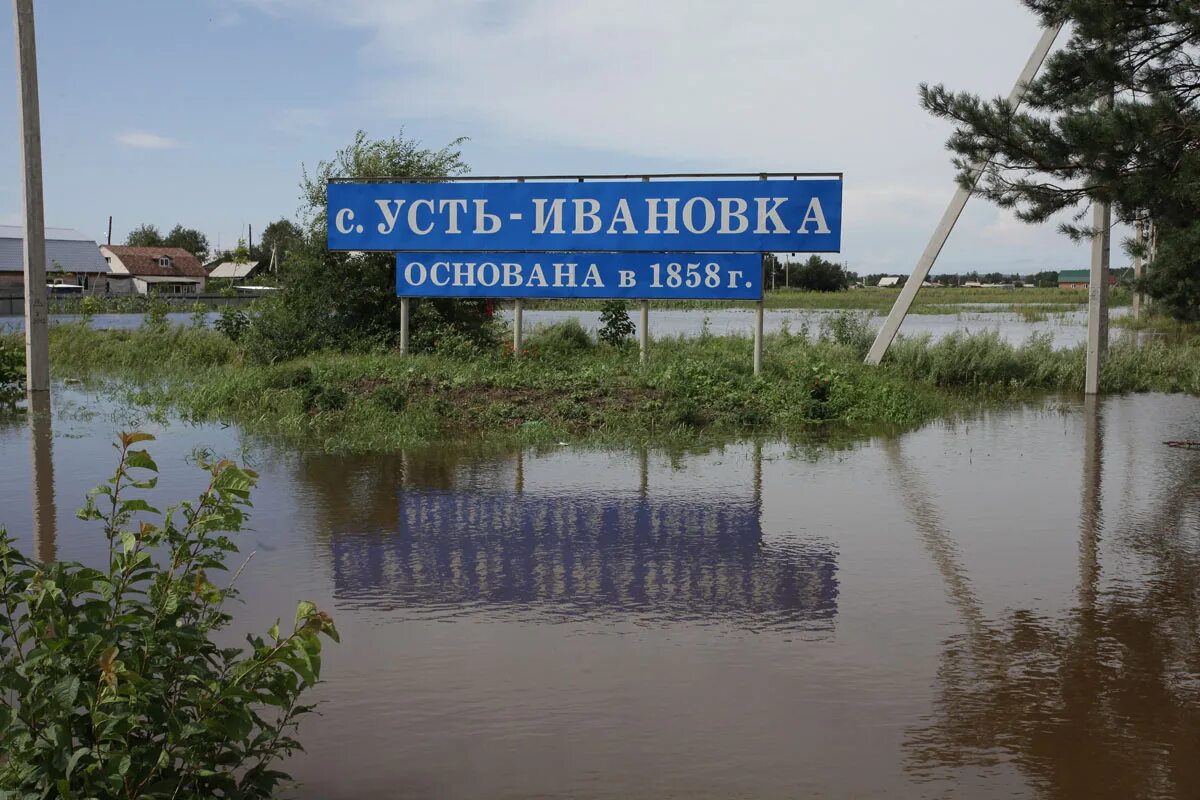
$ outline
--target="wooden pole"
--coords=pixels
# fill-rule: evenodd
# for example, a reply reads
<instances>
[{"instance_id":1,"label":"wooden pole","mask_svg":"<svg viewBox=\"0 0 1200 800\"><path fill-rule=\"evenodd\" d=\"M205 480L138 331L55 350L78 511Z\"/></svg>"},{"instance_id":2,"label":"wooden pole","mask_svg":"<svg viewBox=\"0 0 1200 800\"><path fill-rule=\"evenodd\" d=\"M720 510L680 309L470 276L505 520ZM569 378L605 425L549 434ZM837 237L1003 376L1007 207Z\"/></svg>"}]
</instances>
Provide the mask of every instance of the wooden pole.
<instances>
[{"instance_id":1,"label":"wooden pole","mask_svg":"<svg viewBox=\"0 0 1200 800\"><path fill-rule=\"evenodd\" d=\"M22 142L25 225L23 245L24 268L26 363L26 384L29 395L49 391L48 337L45 236L39 106L33 0L14 0L15 29L18 65Z\"/></svg>"},{"instance_id":2,"label":"wooden pole","mask_svg":"<svg viewBox=\"0 0 1200 800\"><path fill-rule=\"evenodd\" d=\"M514 301L514 318L513 343L514 357L519 358L521 355L523 340L523 300L519 298Z\"/></svg>"}]
</instances>

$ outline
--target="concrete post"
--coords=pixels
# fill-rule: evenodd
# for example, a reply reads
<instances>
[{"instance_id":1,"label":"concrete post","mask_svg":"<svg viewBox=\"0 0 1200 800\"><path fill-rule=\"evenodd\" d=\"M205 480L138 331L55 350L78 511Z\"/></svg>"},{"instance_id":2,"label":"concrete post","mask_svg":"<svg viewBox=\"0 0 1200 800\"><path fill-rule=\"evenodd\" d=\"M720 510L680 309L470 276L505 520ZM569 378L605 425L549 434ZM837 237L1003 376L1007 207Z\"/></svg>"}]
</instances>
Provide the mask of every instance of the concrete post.
<instances>
[{"instance_id":1,"label":"concrete post","mask_svg":"<svg viewBox=\"0 0 1200 800\"><path fill-rule=\"evenodd\" d=\"M409 330L410 308L410 298L406 297L401 297L401 318L400 341L400 356L406 356L409 354Z\"/></svg>"},{"instance_id":2,"label":"concrete post","mask_svg":"<svg viewBox=\"0 0 1200 800\"><path fill-rule=\"evenodd\" d=\"M1132 299L1132 306L1131 313L1134 320L1139 321L1141 317L1143 296L1140 287L1136 287ZM1139 284L1143 276L1143 256L1139 251L1134 257L1133 265L1135 284ZM1145 245L1145 226L1143 221L1139 219L1135 225L1135 241L1139 248Z\"/></svg>"},{"instance_id":3,"label":"concrete post","mask_svg":"<svg viewBox=\"0 0 1200 800\"><path fill-rule=\"evenodd\" d=\"M922 284L928 276L965 206L974 188L987 165L987 160L972 164L971 171L973 178L970 187L961 187L956 191L926 247L922 255L879 331L865 360L867 364L879 365L898 332ZM1027 86L1033 79L1044 61L1061 27L1061 23L1045 30L1021 73L1008 98L1008 103L1015 108L1019 107Z\"/></svg>"},{"instance_id":4,"label":"concrete post","mask_svg":"<svg viewBox=\"0 0 1200 800\"><path fill-rule=\"evenodd\" d=\"M36 49L33 4L32 0L14 0L14 14L19 83L25 221L24 238L24 268L26 363L26 386L30 395L49 391L48 333L44 210Z\"/></svg>"},{"instance_id":5,"label":"concrete post","mask_svg":"<svg viewBox=\"0 0 1200 800\"><path fill-rule=\"evenodd\" d=\"M1110 232L1111 215L1108 203L1095 202L1093 210L1093 227L1097 233L1093 238L1089 280L1088 331L1085 384L1085 395L1098 394L1101 369L1108 347L1108 315Z\"/></svg>"},{"instance_id":6,"label":"concrete post","mask_svg":"<svg viewBox=\"0 0 1200 800\"><path fill-rule=\"evenodd\" d=\"M56 560L56 507L55 503L52 424L49 391L29 392L28 418L30 427L32 480L32 514L34 543L34 558L41 563L50 563Z\"/></svg>"}]
</instances>

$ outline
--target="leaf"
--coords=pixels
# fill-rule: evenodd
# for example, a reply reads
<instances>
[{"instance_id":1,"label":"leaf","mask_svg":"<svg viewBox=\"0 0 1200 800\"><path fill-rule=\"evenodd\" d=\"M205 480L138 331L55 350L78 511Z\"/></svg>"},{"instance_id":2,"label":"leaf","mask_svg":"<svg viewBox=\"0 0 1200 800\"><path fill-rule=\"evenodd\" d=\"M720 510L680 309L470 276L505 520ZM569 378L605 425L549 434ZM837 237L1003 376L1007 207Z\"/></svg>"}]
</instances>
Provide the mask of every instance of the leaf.
<instances>
[{"instance_id":1,"label":"leaf","mask_svg":"<svg viewBox=\"0 0 1200 800\"><path fill-rule=\"evenodd\" d=\"M156 438L151 434L143 432L128 432L120 434L120 441L123 447L127 448L134 444L145 441L152 441Z\"/></svg>"},{"instance_id":2,"label":"leaf","mask_svg":"<svg viewBox=\"0 0 1200 800\"><path fill-rule=\"evenodd\" d=\"M90 752L90 748L84 747L79 747L71 756L67 765L65 775L69 779L74 769L78 762L82 757Z\"/></svg>"},{"instance_id":3,"label":"leaf","mask_svg":"<svg viewBox=\"0 0 1200 800\"><path fill-rule=\"evenodd\" d=\"M315 604L309 601L300 601L298 604L295 619L295 624L299 625L306 620L316 612L317 608Z\"/></svg>"},{"instance_id":4,"label":"leaf","mask_svg":"<svg viewBox=\"0 0 1200 800\"><path fill-rule=\"evenodd\" d=\"M126 459L125 463L127 468L134 468L145 469L154 472L158 472L158 468L156 463L146 450L131 450L126 455Z\"/></svg>"},{"instance_id":5,"label":"leaf","mask_svg":"<svg viewBox=\"0 0 1200 800\"><path fill-rule=\"evenodd\" d=\"M56 683L52 693L55 700L64 708L71 709L75 708L75 700L79 690L80 682L78 676L72 675L68 675L61 679Z\"/></svg>"}]
</instances>

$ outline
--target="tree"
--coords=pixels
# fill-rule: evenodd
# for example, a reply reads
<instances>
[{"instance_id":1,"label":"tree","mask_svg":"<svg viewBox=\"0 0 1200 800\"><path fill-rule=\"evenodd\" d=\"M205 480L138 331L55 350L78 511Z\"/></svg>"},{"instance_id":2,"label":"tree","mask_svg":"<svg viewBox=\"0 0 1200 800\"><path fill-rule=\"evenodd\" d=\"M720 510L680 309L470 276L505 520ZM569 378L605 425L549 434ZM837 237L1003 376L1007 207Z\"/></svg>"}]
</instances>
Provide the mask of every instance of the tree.
<instances>
[{"instance_id":1,"label":"tree","mask_svg":"<svg viewBox=\"0 0 1200 800\"><path fill-rule=\"evenodd\" d=\"M1038 288L1056 288L1058 285L1058 271L1044 271L1039 272L1032 276L1031 282Z\"/></svg>"},{"instance_id":2,"label":"tree","mask_svg":"<svg viewBox=\"0 0 1200 800\"><path fill-rule=\"evenodd\" d=\"M932 114L958 123L949 143L962 185L974 184L973 163L990 159L975 191L1029 223L1042 223L1065 211L1074 216L1059 228L1073 238L1090 237L1093 232L1083 221L1092 202L1111 202L1116 221L1150 220L1156 226L1160 248L1146 288L1170 312L1183 319L1200 319L1200 212L1196 181L1200 166L1200 0L1022 0L1047 26L1069 21L1070 39L1029 85L1023 110L1015 110L1005 99L983 100L975 94L951 91L942 86L921 85L922 103ZM1136 242L1125 243L1131 253L1145 250Z\"/></svg>"},{"instance_id":3,"label":"tree","mask_svg":"<svg viewBox=\"0 0 1200 800\"><path fill-rule=\"evenodd\" d=\"M431 150L402 135L373 141L360 130L351 145L338 151L332 160L320 162L312 175L305 169L301 184L305 235L293 245L280 290L258 302L253 322L244 339L249 356L261 361L276 361L324 348L360 349L393 347L399 342L401 304L395 289L395 257L391 254L334 252L327 249L325 192L329 179L347 177L443 178L468 172L459 148L463 140L456 140L439 150ZM491 302L480 300L429 299L413 301L410 323L412 348L429 349L465 339L478 343L492 342Z\"/></svg>"},{"instance_id":4,"label":"tree","mask_svg":"<svg viewBox=\"0 0 1200 800\"><path fill-rule=\"evenodd\" d=\"M165 242L157 227L151 224L142 224L132 230L128 235L125 244L129 246L149 247L164 246Z\"/></svg>"},{"instance_id":5,"label":"tree","mask_svg":"<svg viewBox=\"0 0 1200 800\"><path fill-rule=\"evenodd\" d=\"M206 236L196 229L184 228L181 224L177 224L167 235L163 241L164 246L181 248L188 251L201 261L205 260L209 252L209 243Z\"/></svg>"},{"instance_id":6,"label":"tree","mask_svg":"<svg viewBox=\"0 0 1200 800\"><path fill-rule=\"evenodd\" d=\"M849 287L853 281L843 265L829 261L817 255L812 255L804 262L799 264L791 263L787 264L788 282L790 286L810 291L825 292L843 291Z\"/></svg>"},{"instance_id":7,"label":"tree","mask_svg":"<svg viewBox=\"0 0 1200 800\"><path fill-rule=\"evenodd\" d=\"M271 223L264 228L260 238L259 255L265 266L271 261L273 251L277 266L282 265L289 252L303 240L304 232L300 227L285 217Z\"/></svg>"}]
</instances>

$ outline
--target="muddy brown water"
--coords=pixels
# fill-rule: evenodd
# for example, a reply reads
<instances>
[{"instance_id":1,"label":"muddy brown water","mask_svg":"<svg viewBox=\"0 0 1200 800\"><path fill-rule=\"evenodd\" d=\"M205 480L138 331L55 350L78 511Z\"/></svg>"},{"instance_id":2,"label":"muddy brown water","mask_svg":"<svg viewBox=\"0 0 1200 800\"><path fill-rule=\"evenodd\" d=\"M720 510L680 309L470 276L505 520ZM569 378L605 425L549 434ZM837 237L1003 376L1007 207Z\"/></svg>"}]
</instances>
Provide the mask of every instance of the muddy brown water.
<instances>
[{"instance_id":1,"label":"muddy brown water","mask_svg":"<svg viewBox=\"0 0 1200 800\"><path fill-rule=\"evenodd\" d=\"M322 718L307 718L300 734L309 751L289 764L304 798L1055 798L1200 798L1200 452L1166 448L1165 440L1198 438L1200 401L1184 396L1148 395L1108 398L1094 407L1057 400L835 448L818 442L747 442L676 452L558 447L501 452L451 448L354 457L313 454L245 437L234 428L142 420L91 394L58 389L51 435L41 443L53 462L41 471L41 539L34 541L31 433L24 420L0 423L0 520L42 554L94 561L102 551L98 533L70 513L113 464L113 433L138 426L162 437L151 448L164 472L159 499L196 491L201 481L188 455L197 447L249 460L262 474L252 525L240 543L255 555L244 575L237 627L262 630L307 597L335 614L343 639L325 657Z\"/></svg>"}]
</instances>

